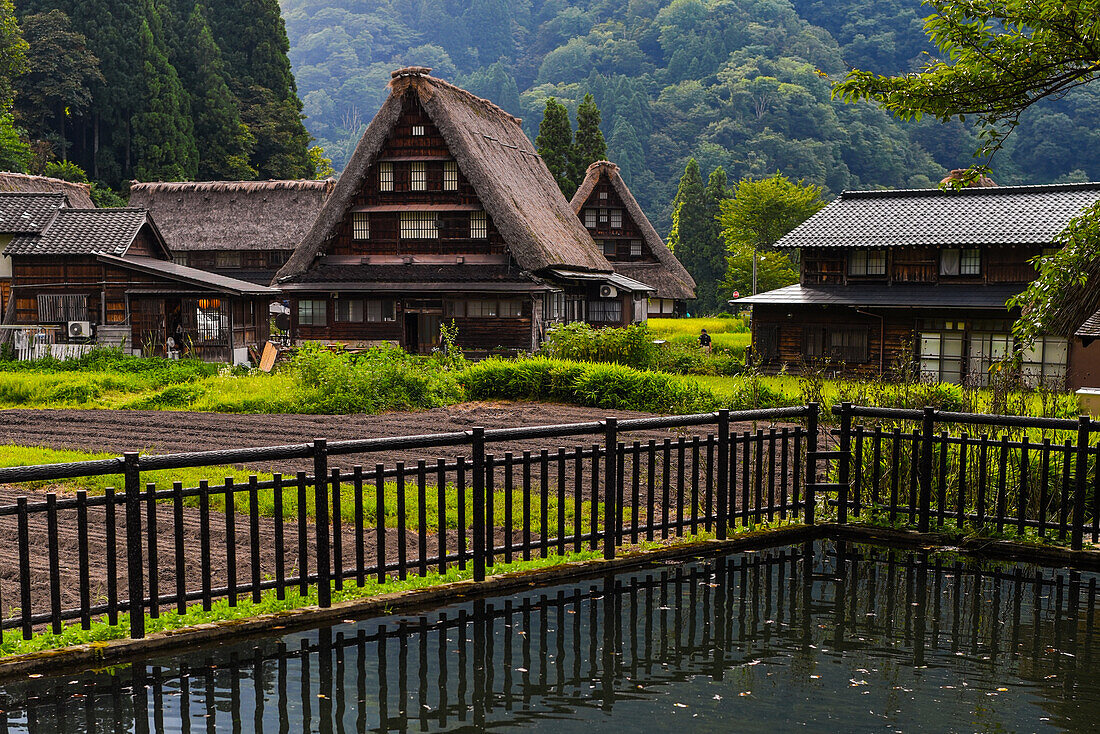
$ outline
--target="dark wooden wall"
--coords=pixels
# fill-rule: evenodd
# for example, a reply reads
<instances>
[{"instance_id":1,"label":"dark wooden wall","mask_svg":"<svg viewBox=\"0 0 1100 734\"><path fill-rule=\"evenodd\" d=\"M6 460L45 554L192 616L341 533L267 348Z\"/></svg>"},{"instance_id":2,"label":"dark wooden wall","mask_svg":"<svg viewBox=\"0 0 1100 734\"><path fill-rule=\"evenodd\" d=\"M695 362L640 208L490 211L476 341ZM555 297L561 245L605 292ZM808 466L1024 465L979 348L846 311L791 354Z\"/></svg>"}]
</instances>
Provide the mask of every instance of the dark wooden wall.
<instances>
[{"instance_id":1,"label":"dark wooden wall","mask_svg":"<svg viewBox=\"0 0 1100 734\"><path fill-rule=\"evenodd\" d=\"M507 250L503 239L488 213L488 238L469 239L469 211L483 209L473 186L459 170L457 191L443 191L443 162L455 161L439 132L412 94L405 98L402 116L366 175L363 187L353 198L345 215L326 251L327 255L482 254L504 255ZM438 211L441 237L422 239L399 239L399 208L409 211L428 210L426 205L452 208ZM368 240L352 240L352 214L356 211L366 211L370 217L370 236ZM427 170L427 191L410 191L409 167L412 162L424 163ZM394 191L381 191L379 187L379 163L392 164L394 171ZM412 136L413 125L425 127L425 136Z\"/></svg>"},{"instance_id":2,"label":"dark wooden wall","mask_svg":"<svg viewBox=\"0 0 1100 734\"><path fill-rule=\"evenodd\" d=\"M611 241L615 242L616 248L614 253L605 255L608 260L616 262L657 262L657 258L652 252L641 233L641 229L628 212L622 200L611 183L606 173L601 172L599 179L579 213L581 224L585 224L585 209L619 209L622 213L622 228L612 228L609 221L601 224L597 219L597 227L587 229L594 239ZM641 241L642 256L632 256L630 244L632 240Z\"/></svg>"},{"instance_id":3,"label":"dark wooden wall","mask_svg":"<svg viewBox=\"0 0 1100 734\"><path fill-rule=\"evenodd\" d=\"M976 284L987 283L1028 283L1036 277L1037 271L1028 261L1041 253L1042 248L1037 246L1000 246L979 248L982 254L981 273L977 276L940 276L939 271L939 247L902 247L886 248L887 263L885 276L852 276L848 274L848 248L804 248L801 252L801 282L805 285L844 285L900 283Z\"/></svg>"}]
</instances>

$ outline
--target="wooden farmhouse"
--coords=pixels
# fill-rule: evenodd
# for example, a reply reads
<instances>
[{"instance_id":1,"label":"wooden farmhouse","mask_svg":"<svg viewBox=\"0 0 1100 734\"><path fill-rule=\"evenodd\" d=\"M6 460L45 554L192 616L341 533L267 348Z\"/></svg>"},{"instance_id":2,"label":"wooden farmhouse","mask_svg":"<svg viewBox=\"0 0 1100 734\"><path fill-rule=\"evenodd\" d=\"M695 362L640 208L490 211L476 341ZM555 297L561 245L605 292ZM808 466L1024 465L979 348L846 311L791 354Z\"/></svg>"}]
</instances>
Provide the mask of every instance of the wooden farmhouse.
<instances>
[{"instance_id":1,"label":"wooden farmhouse","mask_svg":"<svg viewBox=\"0 0 1100 734\"><path fill-rule=\"evenodd\" d=\"M648 298L648 316L652 318L678 316L686 312L686 301L696 298L694 280L661 238L622 179L618 166L608 161L599 161L590 165L582 182L571 202L573 208L605 257L616 272L651 286L654 290Z\"/></svg>"},{"instance_id":2,"label":"wooden farmhouse","mask_svg":"<svg viewBox=\"0 0 1100 734\"><path fill-rule=\"evenodd\" d=\"M990 369L1013 345L1011 327L1019 312L1005 305L1038 275L1030 260L1050 250L1052 242L1069 221L1100 199L1100 183L1034 186L1015 186L945 190L847 191L778 242L780 248L800 253L800 283L735 301L752 305L753 352L769 370L823 362L849 373L882 374L904 365L914 365L923 379L978 385L988 384ZM1100 377L1100 345L1090 345L1087 334L1073 335L1079 324L1041 338L1023 354L1022 375L1027 382L1073 387L1098 384Z\"/></svg>"},{"instance_id":3,"label":"wooden farmhouse","mask_svg":"<svg viewBox=\"0 0 1100 734\"><path fill-rule=\"evenodd\" d=\"M88 185L68 182L59 179L8 172L0 172L0 194L26 194L25 207L17 204L18 197L11 200L11 208L0 211L0 322L4 318L11 292L11 259L3 252L13 236L35 230L41 217L47 216L55 207L64 206L83 208L94 208ZM44 199L33 199L44 195Z\"/></svg>"},{"instance_id":4,"label":"wooden farmhouse","mask_svg":"<svg viewBox=\"0 0 1100 734\"><path fill-rule=\"evenodd\" d=\"M249 348L261 347L268 337L267 303L279 294L274 289L174 264L154 222L144 209L89 209L68 207L63 194L0 194L0 232L9 239L5 251L11 262L11 290L3 323L3 339L28 348L28 338L41 346L58 345L85 347L95 344L120 345L134 353L165 356L171 351L207 360L239 363L249 359ZM179 347L170 351L170 337Z\"/></svg>"},{"instance_id":5,"label":"wooden farmhouse","mask_svg":"<svg viewBox=\"0 0 1100 734\"><path fill-rule=\"evenodd\" d=\"M267 286L308 231L335 185L334 179L320 180L132 183L129 204L147 209L155 220L176 263Z\"/></svg>"},{"instance_id":6,"label":"wooden farmhouse","mask_svg":"<svg viewBox=\"0 0 1100 734\"><path fill-rule=\"evenodd\" d=\"M370 124L316 221L272 284L290 297L293 339L333 341L358 344L392 341L412 352L426 352L438 344L440 322L456 322L460 347L471 352L525 351L535 348L553 322L582 320L598 325L619 326L646 319L650 286L616 272L568 204L516 119L491 103L430 75L430 69L412 67L393 72L388 97Z\"/></svg>"}]
</instances>

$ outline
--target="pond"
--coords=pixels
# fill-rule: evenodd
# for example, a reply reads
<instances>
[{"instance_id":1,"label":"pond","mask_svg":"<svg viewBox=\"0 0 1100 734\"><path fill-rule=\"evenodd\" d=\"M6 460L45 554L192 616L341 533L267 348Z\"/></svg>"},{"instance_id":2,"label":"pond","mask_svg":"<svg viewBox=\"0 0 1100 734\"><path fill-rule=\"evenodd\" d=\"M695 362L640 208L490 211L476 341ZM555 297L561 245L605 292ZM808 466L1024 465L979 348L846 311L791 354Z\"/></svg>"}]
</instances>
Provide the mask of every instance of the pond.
<instances>
[{"instance_id":1,"label":"pond","mask_svg":"<svg viewBox=\"0 0 1100 734\"><path fill-rule=\"evenodd\" d=\"M507 597L474 600L419 616L378 618L149 660L114 670L26 680L0 688L0 732L322 732L526 729L537 731L787 731L1078 731L1095 726L1100 707L1095 574L1014 564L979 565L961 556L822 542L660 566Z\"/></svg>"}]
</instances>

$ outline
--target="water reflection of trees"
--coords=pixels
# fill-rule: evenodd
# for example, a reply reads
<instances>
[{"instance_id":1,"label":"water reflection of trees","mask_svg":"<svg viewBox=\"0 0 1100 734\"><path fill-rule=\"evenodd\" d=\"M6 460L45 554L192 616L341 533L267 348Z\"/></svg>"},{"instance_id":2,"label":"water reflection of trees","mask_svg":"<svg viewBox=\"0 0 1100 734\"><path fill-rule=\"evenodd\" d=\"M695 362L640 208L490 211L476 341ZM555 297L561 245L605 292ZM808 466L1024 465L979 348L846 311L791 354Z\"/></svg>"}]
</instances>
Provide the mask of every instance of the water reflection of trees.
<instances>
[{"instance_id":1,"label":"water reflection of trees","mask_svg":"<svg viewBox=\"0 0 1100 734\"><path fill-rule=\"evenodd\" d=\"M1097 575L1013 565L981 569L951 557L838 544L792 547L664 567L505 599L479 600L425 616L348 625L182 656L182 662L137 665L112 673L8 685L0 721L4 730L37 732L198 731L334 732L428 730L522 722L594 708L611 711L624 700L648 698L665 686L702 675L714 680L743 675L752 661L784 653L792 670L807 672L829 651L870 660L888 657L898 666L921 666L956 655L994 675L1009 674L1039 683L1056 674L1059 684L1037 687L1054 719L1068 720L1075 695L1096 695L1099 686L1092 668Z\"/></svg>"}]
</instances>

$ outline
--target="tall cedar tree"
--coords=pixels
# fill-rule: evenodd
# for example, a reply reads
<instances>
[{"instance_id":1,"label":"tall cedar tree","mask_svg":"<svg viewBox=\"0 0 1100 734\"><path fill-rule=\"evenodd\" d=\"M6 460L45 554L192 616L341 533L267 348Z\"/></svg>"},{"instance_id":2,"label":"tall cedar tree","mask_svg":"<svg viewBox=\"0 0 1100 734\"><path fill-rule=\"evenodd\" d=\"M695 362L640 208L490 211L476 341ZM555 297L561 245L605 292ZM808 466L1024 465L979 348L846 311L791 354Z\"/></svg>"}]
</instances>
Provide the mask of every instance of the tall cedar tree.
<instances>
[{"instance_id":1,"label":"tall cedar tree","mask_svg":"<svg viewBox=\"0 0 1100 734\"><path fill-rule=\"evenodd\" d=\"M197 172L198 152L186 94L175 70L169 62L163 44L159 43L149 23L143 21L140 32L142 55L141 73L142 91L141 106L132 119L133 135L134 171L139 180L192 180Z\"/></svg>"},{"instance_id":2,"label":"tall cedar tree","mask_svg":"<svg viewBox=\"0 0 1100 734\"><path fill-rule=\"evenodd\" d=\"M696 282L696 299L689 308L690 312L709 313L716 311L719 273L715 271L714 262L715 258L714 251L718 246L714 225L714 216L707 200L707 189L703 183L698 163L692 157L686 165L677 193L673 201L672 227L667 243Z\"/></svg>"},{"instance_id":3,"label":"tall cedar tree","mask_svg":"<svg viewBox=\"0 0 1100 734\"><path fill-rule=\"evenodd\" d=\"M63 161L68 161L67 120L71 115L78 115L88 109L91 103L93 86L105 82L99 70L99 60L88 50L85 36L73 30L70 18L60 10L53 10L47 13L30 15L23 19L24 34L30 45L28 56L30 71L18 80L16 104L20 121L27 125L31 135L41 140L57 136L56 154Z\"/></svg>"},{"instance_id":4,"label":"tall cedar tree","mask_svg":"<svg viewBox=\"0 0 1100 734\"><path fill-rule=\"evenodd\" d=\"M536 140L536 148L566 198L571 198L577 187L577 183L571 178L570 163L572 156L572 129L566 107L551 96L546 102L544 113Z\"/></svg>"},{"instance_id":5,"label":"tall cedar tree","mask_svg":"<svg viewBox=\"0 0 1100 734\"><path fill-rule=\"evenodd\" d=\"M20 13L44 13L57 8L66 13L73 22L74 29L86 37L89 49L99 60L104 83L93 86L93 100L88 113L73 120L74 132L72 157L97 180L104 180L117 184L133 176L133 154L130 134L132 117L140 106L144 86L140 75L134 72L143 66L141 25L152 11L147 0L20 0Z\"/></svg>"},{"instance_id":6,"label":"tall cedar tree","mask_svg":"<svg viewBox=\"0 0 1100 734\"><path fill-rule=\"evenodd\" d=\"M302 122L302 105L288 59L289 43L277 0L219 0L209 7L208 21L215 40L222 53L231 83L230 88L241 103L241 118L257 140L250 162L262 179L293 178L310 178L315 170L308 151L311 139Z\"/></svg>"},{"instance_id":7,"label":"tall cedar tree","mask_svg":"<svg viewBox=\"0 0 1100 734\"><path fill-rule=\"evenodd\" d=\"M719 220L722 202L732 196L727 184L727 176L723 167L719 166L710 173L705 193L705 200L707 223L706 235L707 251L707 261L706 276L713 279L715 287L707 291L714 299L707 310L714 312L724 311L725 299L720 293L719 285L727 269L727 260Z\"/></svg>"},{"instance_id":8,"label":"tall cedar tree","mask_svg":"<svg viewBox=\"0 0 1100 734\"><path fill-rule=\"evenodd\" d=\"M195 4L181 34L181 48L186 51L178 55L175 63L185 87L191 91L191 105L199 156L197 178L204 180L251 180L257 176L257 170L249 164L249 158L256 141L249 129L241 120L236 101L227 84L225 69L220 50L215 42L205 18L203 5Z\"/></svg>"},{"instance_id":9,"label":"tall cedar tree","mask_svg":"<svg viewBox=\"0 0 1100 734\"><path fill-rule=\"evenodd\" d=\"M587 169L590 164L607 158L607 145L600 127L601 115L591 93L586 93L577 111L577 128L572 149L571 168L571 180L578 186L584 179Z\"/></svg>"}]
</instances>

